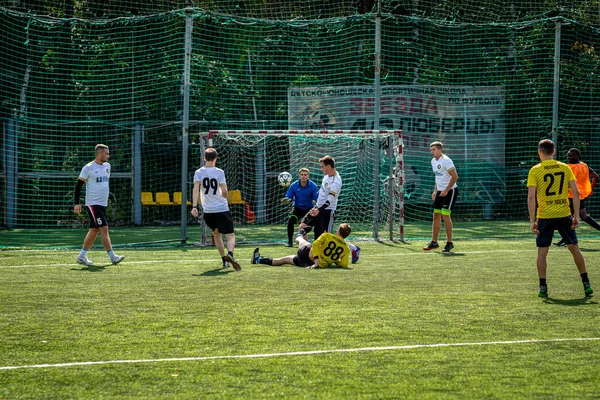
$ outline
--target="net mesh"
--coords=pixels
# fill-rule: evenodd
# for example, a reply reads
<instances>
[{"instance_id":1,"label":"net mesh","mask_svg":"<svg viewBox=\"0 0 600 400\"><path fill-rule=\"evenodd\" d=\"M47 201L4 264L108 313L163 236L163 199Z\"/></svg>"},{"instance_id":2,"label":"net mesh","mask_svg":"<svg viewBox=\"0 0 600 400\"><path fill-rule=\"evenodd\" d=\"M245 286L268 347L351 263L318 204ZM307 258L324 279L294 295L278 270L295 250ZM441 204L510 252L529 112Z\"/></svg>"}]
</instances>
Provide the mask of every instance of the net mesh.
<instances>
[{"instance_id":1,"label":"net mesh","mask_svg":"<svg viewBox=\"0 0 600 400\"><path fill-rule=\"evenodd\" d=\"M174 206L139 208L139 192L181 192L181 169L192 175L199 159L193 144L200 132L212 129L377 129L375 101L380 98L380 129L403 129L405 140L406 185L406 239L424 239L430 235L431 206L429 198L433 183L428 146L432 140L443 140L446 153L454 160L459 176L460 199L454 214L456 238L505 237L528 236L525 177L529 168L537 162L536 143L556 131L558 158L564 161L567 148L579 147L583 161L598 170L600 154L595 144L599 134L600 85L596 44L600 36L597 1L473 1L421 0L381 2L381 69L376 62L376 1L124 1L32 2L0 0L1 41L0 86L2 128L0 198L0 246L58 245L79 246L88 219L72 214L72 198L75 182L82 166L93 159L93 145L103 142L111 148L112 177L109 216L114 245L178 239L179 209ZM186 21L193 20L190 67L189 128L190 152L188 165L182 165L185 41ZM555 46L560 50L559 85L555 86ZM580 236L597 236L597 231L583 225L579 230ZM587 211L593 216L600 212L593 196ZM381 81L381 94L375 91L377 81Z\"/></svg>"},{"instance_id":2,"label":"net mesh","mask_svg":"<svg viewBox=\"0 0 600 400\"><path fill-rule=\"evenodd\" d=\"M228 191L239 190L243 201L230 205L236 228L236 236L246 239L253 237L257 226L265 225L274 230L285 228L294 204L282 204L281 200L285 197L288 187L280 184L277 178L281 172L289 172L297 181L300 168L308 168L311 173L310 179L319 187L323 176L318 159L326 155L332 155L335 160L335 166L342 179L343 183L335 215L336 225L343 222L351 223L354 238L371 239L376 235L389 238L389 229L392 222L398 231L399 210L391 200L392 188L388 186L397 164L397 149L400 144L400 135L391 133L355 133L351 134L322 132L310 134L295 133L289 134L282 132L269 134L224 132L211 135L212 142L208 142L209 134L202 134L199 138L197 163L202 160L203 150L211 143L219 152L217 166L225 171ZM286 233L271 239L282 243L288 240ZM264 236L253 240L264 241L270 239Z\"/></svg>"}]
</instances>

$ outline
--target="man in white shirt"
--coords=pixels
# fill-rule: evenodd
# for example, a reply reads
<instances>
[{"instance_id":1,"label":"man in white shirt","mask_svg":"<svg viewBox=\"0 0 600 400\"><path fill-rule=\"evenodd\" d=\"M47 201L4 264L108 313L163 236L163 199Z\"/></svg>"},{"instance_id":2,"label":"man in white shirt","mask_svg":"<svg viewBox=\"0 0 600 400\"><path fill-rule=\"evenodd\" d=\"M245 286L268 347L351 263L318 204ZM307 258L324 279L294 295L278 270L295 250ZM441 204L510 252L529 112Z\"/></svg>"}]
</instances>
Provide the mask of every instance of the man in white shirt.
<instances>
[{"instance_id":1,"label":"man in white shirt","mask_svg":"<svg viewBox=\"0 0 600 400\"><path fill-rule=\"evenodd\" d=\"M80 215L81 211L80 196L82 187L85 182L86 188L85 204L90 220L89 230L84 240L83 246L77 259L78 263L86 266L93 265L93 262L87 258L87 253L91 248L97 237L100 232L101 241L113 264L117 264L123 260L125 256L118 256L113 252L107 224L106 213L106 209L108 204L110 171L111 167L107 160L110 158L108 145L100 144L95 145L95 160L85 165L82 169L76 185L74 197L74 212Z\"/></svg>"},{"instance_id":2,"label":"man in white shirt","mask_svg":"<svg viewBox=\"0 0 600 400\"><path fill-rule=\"evenodd\" d=\"M456 169L451 159L442 153L443 145L440 141L434 141L430 146L430 151L433 157L431 161L432 168L435 175L435 186L432 194L433 206L432 241L422 249L428 251L439 247L438 238L441 228L441 222L443 218L447 237L447 243L442 251L447 253L451 251L454 246L452 240L452 234L453 226L451 218L451 212L458 195L458 191L456 183L458 179Z\"/></svg>"},{"instance_id":3,"label":"man in white shirt","mask_svg":"<svg viewBox=\"0 0 600 400\"><path fill-rule=\"evenodd\" d=\"M213 148L207 148L204 157L205 162L204 166L195 171L194 178L194 184L192 200L193 206L191 213L193 217L198 217L198 200L199 194L203 212L203 217L206 224L213 233L215 245L221 256L224 268L228 268L230 263L236 271L242 270L240 264L235 260L234 256L235 238L233 220L230 212L227 200L228 193L225 175L223 170L216 167L217 151ZM228 252L226 254L222 236L224 234L226 235L227 247Z\"/></svg>"},{"instance_id":4,"label":"man in white shirt","mask_svg":"<svg viewBox=\"0 0 600 400\"><path fill-rule=\"evenodd\" d=\"M333 223L338 200L342 185L342 180L339 174L335 168L335 161L333 157L328 155L319 160L322 171L324 175L319 191L316 205L306 215L303 219L299 227L299 234L306 238L307 233L314 227L315 231L314 233L315 241L323 232L332 232Z\"/></svg>"}]
</instances>

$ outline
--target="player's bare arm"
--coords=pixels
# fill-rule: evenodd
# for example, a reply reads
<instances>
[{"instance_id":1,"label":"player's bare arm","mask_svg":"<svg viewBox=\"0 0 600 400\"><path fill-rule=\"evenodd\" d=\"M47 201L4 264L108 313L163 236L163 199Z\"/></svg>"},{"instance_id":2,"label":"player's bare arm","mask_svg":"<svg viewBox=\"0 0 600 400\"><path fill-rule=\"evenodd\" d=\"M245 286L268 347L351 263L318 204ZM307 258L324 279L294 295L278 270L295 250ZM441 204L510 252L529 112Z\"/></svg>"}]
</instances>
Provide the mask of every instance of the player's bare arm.
<instances>
[{"instance_id":1,"label":"player's bare arm","mask_svg":"<svg viewBox=\"0 0 600 400\"><path fill-rule=\"evenodd\" d=\"M451 179L445 190L441 192L440 196L445 197L448 193L449 191L454 185L457 182L458 178L457 172L455 168L453 168L448 170L448 173L451 177Z\"/></svg>"},{"instance_id":2,"label":"player's bare arm","mask_svg":"<svg viewBox=\"0 0 600 400\"><path fill-rule=\"evenodd\" d=\"M530 220L530 230L534 233L538 234L539 232L537 225L536 212L536 186L528 186L528 196L527 200L529 216Z\"/></svg>"},{"instance_id":3,"label":"player's bare arm","mask_svg":"<svg viewBox=\"0 0 600 400\"><path fill-rule=\"evenodd\" d=\"M194 218L198 216L198 208L199 188L200 182L194 182L193 192L192 197L192 202L193 208L192 206L191 214Z\"/></svg>"},{"instance_id":4,"label":"player's bare arm","mask_svg":"<svg viewBox=\"0 0 600 400\"><path fill-rule=\"evenodd\" d=\"M569 181L569 186L573 194L573 207L574 213L572 217L572 224L571 229L575 229L579 224L580 220L579 216L580 206L580 196L578 188L575 180Z\"/></svg>"}]
</instances>

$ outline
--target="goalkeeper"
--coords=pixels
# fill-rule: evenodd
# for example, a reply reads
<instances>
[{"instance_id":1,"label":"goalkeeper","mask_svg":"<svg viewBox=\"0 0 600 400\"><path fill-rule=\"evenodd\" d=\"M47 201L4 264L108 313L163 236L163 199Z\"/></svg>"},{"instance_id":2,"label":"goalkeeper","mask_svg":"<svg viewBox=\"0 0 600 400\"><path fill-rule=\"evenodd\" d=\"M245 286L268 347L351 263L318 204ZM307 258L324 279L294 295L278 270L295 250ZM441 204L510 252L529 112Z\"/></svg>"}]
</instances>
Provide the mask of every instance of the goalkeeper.
<instances>
[{"instance_id":1,"label":"goalkeeper","mask_svg":"<svg viewBox=\"0 0 600 400\"><path fill-rule=\"evenodd\" d=\"M251 261L252 264L260 264L276 266L287 265L293 265L310 269L319 267L325 268L334 264L341 268L348 268L351 250L345 240L351 234L351 226L346 223L342 223L338 228L335 234L329 233L324 233L316 240L312 244L303 238L301 234L297 235L296 240L298 244L298 248L297 255L292 255L280 258L268 258L260 256L259 248L255 248Z\"/></svg>"},{"instance_id":2,"label":"goalkeeper","mask_svg":"<svg viewBox=\"0 0 600 400\"><path fill-rule=\"evenodd\" d=\"M288 241L286 247L293 247L293 239L295 228L295 224L299 223L302 219L312 208L318 197L319 187L310 179L310 172L308 168L301 168L299 171L299 179L292 183L287 191L285 197L281 200L282 204L290 204L293 200L294 207L288 221L287 228Z\"/></svg>"}]
</instances>

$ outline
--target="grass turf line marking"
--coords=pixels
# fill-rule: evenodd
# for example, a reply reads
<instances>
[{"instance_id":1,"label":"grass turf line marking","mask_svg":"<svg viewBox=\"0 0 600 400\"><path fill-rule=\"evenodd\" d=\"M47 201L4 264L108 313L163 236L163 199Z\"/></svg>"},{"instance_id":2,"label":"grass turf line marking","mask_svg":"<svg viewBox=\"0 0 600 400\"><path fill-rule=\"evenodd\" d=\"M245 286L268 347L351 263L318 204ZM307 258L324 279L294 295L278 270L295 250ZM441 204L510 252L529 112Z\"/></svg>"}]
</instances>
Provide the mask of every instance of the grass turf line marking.
<instances>
[{"instance_id":1,"label":"grass turf line marking","mask_svg":"<svg viewBox=\"0 0 600 400\"><path fill-rule=\"evenodd\" d=\"M505 341L477 342L455 343L424 344L395 346L371 347L343 349L337 349L275 353L238 355L173 358L131 360L120 360L98 361L79 362L14 366L8 366L0 367L0 370L32 369L37 368L52 368L82 366L116 364L154 363L165 362L190 361L199 361L229 359L242 359L265 358L328 354L339 353L382 351L428 348L461 347L472 346L506 345L521 344L546 343L568 342L579 341L599 341L600 338L559 338L555 339L536 339Z\"/></svg>"},{"instance_id":2,"label":"grass turf line marking","mask_svg":"<svg viewBox=\"0 0 600 400\"><path fill-rule=\"evenodd\" d=\"M169 263L217 263L217 260L199 260L195 259L181 260L182 259L174 260L157 260L135 261L129 261L125 262L120 266L139 264L146 264ZM47 267L57 267L80 266L85 267L80 264L76 263L63 263L59 264L34 264L24 265L8 265L0 266L0 269L5 268L24 268ZM113 264L108 261L104 263L99 262L92 265L92 267L106 266L117 267L112 265Z\"/></svg>"}]
</instances>

